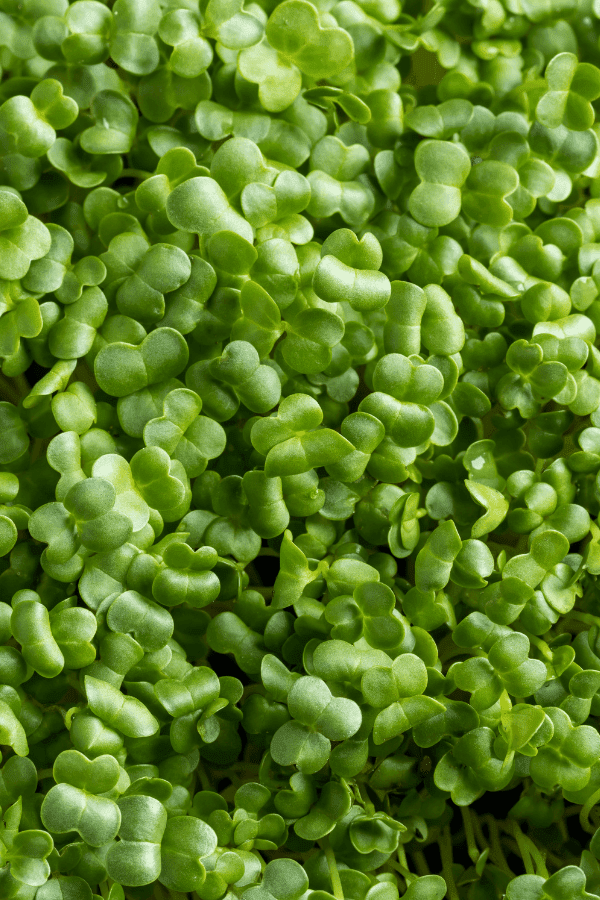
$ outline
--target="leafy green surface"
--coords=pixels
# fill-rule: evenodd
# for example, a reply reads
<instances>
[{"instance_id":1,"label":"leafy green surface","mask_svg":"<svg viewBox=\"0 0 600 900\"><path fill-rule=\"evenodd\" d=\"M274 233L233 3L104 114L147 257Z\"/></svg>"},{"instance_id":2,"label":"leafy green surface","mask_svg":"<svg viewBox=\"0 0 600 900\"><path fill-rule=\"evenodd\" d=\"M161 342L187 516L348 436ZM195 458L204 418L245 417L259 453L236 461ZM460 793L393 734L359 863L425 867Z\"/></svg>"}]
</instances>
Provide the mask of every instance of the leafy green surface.
<instances>
[{"instance_id":1,"label":"leafy green surface","mask_svg":"<svg viewBox=\"0 0 600 900\"><path fill-rule=\"evenodd\" d=\"M600 292L600 4L595 0L136 0L0 0L0 900L582 900L600 899Z\"/></svg>"}]
</instances>

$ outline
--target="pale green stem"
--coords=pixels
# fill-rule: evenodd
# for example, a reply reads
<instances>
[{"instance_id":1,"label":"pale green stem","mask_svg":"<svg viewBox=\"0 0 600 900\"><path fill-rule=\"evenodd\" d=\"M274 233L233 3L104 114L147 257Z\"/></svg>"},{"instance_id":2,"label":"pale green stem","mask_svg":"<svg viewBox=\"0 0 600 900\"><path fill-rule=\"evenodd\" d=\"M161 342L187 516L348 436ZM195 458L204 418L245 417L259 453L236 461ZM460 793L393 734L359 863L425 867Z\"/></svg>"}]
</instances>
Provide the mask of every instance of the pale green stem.
<instances>
[{"instance_id":1,"label":"pale green stem","mask_svg":"<svg viewBox=\"0 0 600 900\"><path fill-rule=\"evenodd\" d=\"M496 865L512 877L515 875L509 866L503 851L499 833L498 825L495 819L490 815L486 815L485 820L488 827L490 838L490 856ZM476 830L479 824L476 819Z\"/></svg>"},{"instance_id":2,"label":"pale green stem","mask_svg":"<svg viewBox=\"0 0 600 900\"><path fill-rule=\"evenodd\" d=\"M400 841L399 843L397 853L398 859L400 864L404 867L408 869L408 863L404 846Z\"/></svg>"},{"instance_id":3,"label":"pale green stem","mask_svg":"<svg viewBox=\"0 0 600 900\"><path fill-rule=\"evenodd\" d=\"M485 837L478 816L474 813L471 814L471 820L473 827L476 840L482 852L486 849L490 849L491 852L490 844Z\"/></svg>"},{"instance_id":4,"label":"pale green stem","mask_svg":"<svg viewBox=\"0 0 600 900\"><path fill-rule=\"evenodd\" d=\"M600 618L591 614L583 612L576 610L571 610L569 617L593 626L594 624L600 628Z\"/></svg>"},{"instance_id":5,"label":"pale green stem","mask_svg":"<svg viewBox=\"0 0 600 900\"><path fill-rule=\"evenodd\" d=\"M362 803L364 807L367 814L372 815L375 813L375 808L373 804L370 800L367 793L365 788L360 784L358 784L358 789Z\"/></svg>"},{"instance_id":6,"label":"pale green stem","mask_svg":"<svg viewBox=\"0 0 600 900\"><path fill-rule=\"evenodd\" d=\"M524 836L528 846L532 857L536 867L536 874L541 876L547 878L549 874L547 870L545 859L545 853L541 851L529 836Z\"/></svg>"},{"instance_id":7,"label":"pale green stem","mask_svg":"<svg viewBox=\"0 0 600 900\"><path fill-rule=\"evenodd\" d=\"M429 875L430 873L429 867L422 851L418 850L412 852L411 855L414 861L416 870L420 876Z\"/></svg>"},{"instance_id":8,"label":"pale green stem","mask_svg":"<svg viewBox=\"0 0 600 900\"><path fill-rule=\"evenodd\" d=\"M332 884L333 894L336 900L344 900L344 895L335 856L330 844L328 837L326 836L318 842L325 855L327 861L330 877Z\"/></svg>"},{"instance_id":9,"label":"pale green stem","mask_svg":"<svg viewBox=\"0 0 600 900\"><path fill-rule=\"evenodd\" d=\"M202 790L211 791L212 787L205 771L202 765L198 763L197 769L197 773L200 779Z\"/></svg>"},{"instance_id":10,"label":"pale green stem","mask_svg":"<svg viewBox=\"0 0 600 900\"><path fill-rule=\"evenodd\" d=\"M595 829L589 820L589 816L593 808L600 800L600 788L593 793L583 805L579 814L579 819L582 829L589 833L594 833Z\"/></svg>"},{"instance_id":11,"label":"pale green stem","mask_svg":"<svg viewBox=\"0 0 600 900\"><path fill-rule=\"evenodd\" d=\"M522 631L527 637L532 645L536 646L542 655L551 663L553 658L552 652L548 644L542 639L523 629Z\"/></svg>"},{"instance_id":12,"label":"pale green stem","mask_svg":"<svg viewBox=\"0 0 600 900\"><path fill-rule=\"evenodd\" d=\"M476 843L471 813L468 807L461 807L460 809L463 821L469 857L474 864L479 860L480 853Z\"/></svg>"},{"instance_id":13,"label":"pale green stem","mask_svg":"<svg viewBox=\"0 0 600 900\"><path fill-rule=\"evenodd\" d=\"M523 861L527 874L535 874L534 866L523 834L519 826L514 820L509 820L506 824L508 832L513 836L517 844L518 849Z\"/></svg>"},{"instance_id":14,"label":"pale green stem","mask_svg":"<svg viewBox=\"0 0 600 900\"><path fill-rule=\"evenodd\" d=\"M447 825L443 831L441 839L439 841L442 863L442 876L446 882L448 895L449 900L459 900L459 897L452 869L453 860L452 843L450 830Z\"/></svg>"},{"instance_id":15,"label":"pale green stem","mask_svg":"<svg viewBox=\"0 0 600 900\"><path fill-rule=\"evenodd\" d=\"M417 876L410 872L408 861L406 856L406 852L403 844L399 842L397 853L398 859L398 863L392 862L393 866L401 873L409 885L415 880Z\"/></svg>"},{"instance_id":16,"label":"pale green stem","mask_svg":"<svg viewBox=\"0 0 600 900\"><path fill-rule=\"evenodd\" d=\"M408 868L394 861L391 858L388 862L388 866L389 865L405 879L408 886L412 881L416 880L416 876L410 872Z\"/></svg>"}]
</instances>

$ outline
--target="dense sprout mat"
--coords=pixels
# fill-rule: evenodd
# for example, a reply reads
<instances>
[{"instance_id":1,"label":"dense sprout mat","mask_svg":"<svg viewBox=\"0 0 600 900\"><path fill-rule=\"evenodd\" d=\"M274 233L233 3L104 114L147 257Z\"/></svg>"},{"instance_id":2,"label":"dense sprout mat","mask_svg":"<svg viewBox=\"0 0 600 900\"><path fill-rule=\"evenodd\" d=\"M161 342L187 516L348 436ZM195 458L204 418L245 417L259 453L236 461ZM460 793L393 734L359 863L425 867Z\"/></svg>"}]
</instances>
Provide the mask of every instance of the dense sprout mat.
<instances>
[{"instance_id":1,"label":"dense sprout mat","mask_svg":"<svg viewBox=\"0 0 600 900\"><path fill-rule=\"evenodd\" d=\"M600 0L258 0L76 0L0 0L0 899L13 900L596 900L600 897L600 372Z\"/></svg>"}]
</instances>

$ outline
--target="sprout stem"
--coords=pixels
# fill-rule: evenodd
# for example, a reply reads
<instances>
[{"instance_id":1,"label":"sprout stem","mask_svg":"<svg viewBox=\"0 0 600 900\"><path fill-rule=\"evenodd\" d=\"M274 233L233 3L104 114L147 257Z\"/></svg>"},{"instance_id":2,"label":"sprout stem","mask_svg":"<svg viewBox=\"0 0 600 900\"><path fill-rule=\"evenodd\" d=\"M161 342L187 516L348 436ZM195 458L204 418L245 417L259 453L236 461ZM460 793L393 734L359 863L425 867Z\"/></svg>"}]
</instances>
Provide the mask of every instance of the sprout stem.
<instances>
[{"instance_id":1,"label":"sprout stem","mask_svg":"<svg viewBox=\"0 0 600 900\"><path fill-rule=\"evenodd\" d=\"M529 836L525 836L525 838L536 867L536 874L540 875L543 877L548 877L548 873L545 861L545 853L541 851Z\"/></svg>"},{"instance_id":2,"label":"sprout stem","mask_svg":"<svg viewBox=\"0 0 600 900\"><path fill-rule=\"evenodd\" d=\"M589 833L594 833L595 829L589 820L589 816L593 808L600 800L600 789L598 789L588 798L582 807L579 814L579 819L582 829Z\"/></svg>"},{"instance_id":3,"label":"sprout stem","mask_svg":"<svg viewBox=\"0 0 600 900\"><path fill-rule=\"evenodd\" d=\"M526 869L527 874L538 874L548 878L548 874L544 857L532 840L522 832L521 828L515 820L507 820L504 824L505 828L515 839Z\"/></svg>"},{"instance_id":4,"label":"sprout stem","mask_svg":"<svg viewBox=\"0 0 600 900\"><path fill-rule=\"evenodd\" d=\"M507 861L503 850L497 821L490 815L486 815L484 819L488 827L490 839L490 856L496 865L512 877L514 874L510 868ZM478 824L476 819L476 829Z\"/></svg>"},{"instance_id":5,"label":"sprout stem","mask_svg":"<svg viewBox=\"0 0 600 900\"><path fill-rule=\"evenodd\" d=\"M439 841L442 863L442 876L446 882L449 900L459 900L459 896L452 870L453 858L451 833L449 827L446 826Z\"/></svg>"},{"instance_id":6,"label":"sprout stem","mask_svg":"<svg viewBox=\"0 0 600 900\"><path fill-rule=\"evenodd\" d=\"M201 763L199 763L196 770L198 775L200 779L202 790L207 791L212 791L212 786L204 769Z\"/></svg>"},{"instance_id":7,"label":"sprout stem","mask_svg":"<svg viewBox=\"0 0 600 900\"><path fill-rule=\"evenodd\" d=\"M344 900L344 895L335 857L327 835L318 842L325 855L328 864L329 872L332 884L333 894L336 900Z\"/></svg>"},{"instance_id":8,"label":"sprout stem","mask_svg":"<svg viewBox=\"0 0 600 900\"><path fill-rule=\"evenodd\" d=\"M430 870L426 860L424 854L421 850L412 851L411 855L414 861L416 869L420 877L422 876L430 874Z\"/></svg>"},{"instance_id":9,"label":"sprout stem","mask_svg":"<svg viewBox=\"0 0 600 900\"><path fill-rule=\"evenodd\" d=\"M14 383L14 379L9 379L0 373L0 398L13 404L17 406L20 399L19 391Z\"/></svg>"},{"instance_id":10,"label":"sprout stem","mask_svg":"<svg viewBox=\"0 0 600 900\"><path fill-rule=\"evenodd\" d=\"M515 820L506 820L504 826L506 830L515 840L517 845L518 851L522 858L525 868L527 874L535 874L535 870L528 846L525 841L525 837L518 824Z\"/></svg>"},{"instance_id":11,"label":"sprout stem","mask_svg":"<svg viewBox=\"0 0 600 900\"><path fill-rule=\"evenodd\" d=\"M479 860L480 853L476 843L471 813L468 807L461 807L460 809L463 821L469 857L474 864Z\"/></svg>"},{"instance_id":12,"label":"sprout stem","mask_svg":"<svg viewBox=\"0 0 600 900\"><path fill-rule=\"evenodd\" d=\"M597 625L600 629L600 618L591 614L583 612L574 609L570 611L569 616L570 618L575 619L591 626Z\"/></svg>"},{"instance_id":13,"label":"sprout stem","mask_svg":"<svg viewBox=\"0 0 600 900\"><path fill-rule=\"evenodd\" d=\"M521 632L526 635L532 645L534 645L547 660L551 662L553 657L552 651L549 646L544 640L529 632L524 629Z\"/></svg>"}]
</instances>

